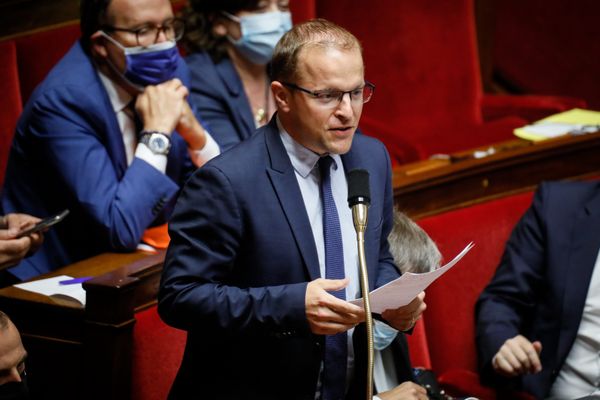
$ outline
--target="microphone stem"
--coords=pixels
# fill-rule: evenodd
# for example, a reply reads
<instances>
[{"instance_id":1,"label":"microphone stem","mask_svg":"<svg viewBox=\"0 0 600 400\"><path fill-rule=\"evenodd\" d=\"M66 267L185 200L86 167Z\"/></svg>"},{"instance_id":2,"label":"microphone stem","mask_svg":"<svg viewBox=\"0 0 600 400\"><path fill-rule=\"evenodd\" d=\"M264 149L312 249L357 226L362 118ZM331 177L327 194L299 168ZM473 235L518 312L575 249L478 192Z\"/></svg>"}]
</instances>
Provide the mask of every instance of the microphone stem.
<instances>
[{"instance_id":1,"label":"microphone stem","mask_svg":"<svg viewBox=\"0 0 600 400\"><path fill-rule=\"evenodd\" d=\"M366 320L367 344L367 381L366 400L372 400L373 392L374 347L373 328L373 320L371 310L369 292L369 284L365 251L365 245L364 234L367 223L367 206L361 204L353 207L353 213L357 235L358 253L359 262L360 280L361 291L363 295L363 302Z\"/></svg>"}]
</instances>

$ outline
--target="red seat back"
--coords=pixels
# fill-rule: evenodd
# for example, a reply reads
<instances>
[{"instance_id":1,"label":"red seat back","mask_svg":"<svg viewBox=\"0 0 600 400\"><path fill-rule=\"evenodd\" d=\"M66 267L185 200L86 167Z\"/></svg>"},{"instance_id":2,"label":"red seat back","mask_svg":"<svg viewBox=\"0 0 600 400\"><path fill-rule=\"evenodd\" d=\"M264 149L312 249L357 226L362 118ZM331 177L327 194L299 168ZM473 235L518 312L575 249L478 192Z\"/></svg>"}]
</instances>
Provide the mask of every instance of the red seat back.
<instances>
[{"instance_id":1,"label":"red seat back","mask_svg":"<svg viewBox=\"0 0 600 400\"><path fill-rule=\"evenodd\" d=\"M17 47L18 64L22 99L24 103L28 100L31 94L37 85L42 82L48 73L61 58L65 55L68 50L75 42L80 35L79 24L76 22L71 22L64 25L18 37L14 39Z\"/></svg>"},{"instance_id":2,"label":"red seat back","mask_svg":"<svg viewBox=\"0 0 600 400\"><path fill-rule=\"evenodd\" d=\"M0 167L0 188L3 182L6 165L14 130L19 116L22 110L22 105L19 84L19 76L17 62L17 55L14 41L10 40L0 42L0 54L2 54L3 60L0 64Z\"/></svg>"},{"instance_id":3,"label":"red seat back","mask_svg":"<svg viewBox=\"0 0 600 400\"><path fill-rule=\"evenodd\" d=\"M454 256L468 243L473 241L476 245L460 262L426 290L426 302L428 307L425 312L427 335L432 366L438 375L453 369L462 369L477 372L477 358L475 344L474 306L478 296L490 280L498 264L509 235L519 218L530 205L532 193L527 192L422 219L418 223L434 240L447 261Z\"/></svg>"},{"instance_id":4,"label":"red seat back","mask_svg":"<svg viewBox=\"0 0 600 400\"><path fill-rule=\"evenodd\" d=\"M132 391L132 400L162 400L166 399L181 362L186 340L186 332L168 326L158 317L157 307L155 306L136 314L136 322L133 334Z\"/></svg>"}]
</instances>

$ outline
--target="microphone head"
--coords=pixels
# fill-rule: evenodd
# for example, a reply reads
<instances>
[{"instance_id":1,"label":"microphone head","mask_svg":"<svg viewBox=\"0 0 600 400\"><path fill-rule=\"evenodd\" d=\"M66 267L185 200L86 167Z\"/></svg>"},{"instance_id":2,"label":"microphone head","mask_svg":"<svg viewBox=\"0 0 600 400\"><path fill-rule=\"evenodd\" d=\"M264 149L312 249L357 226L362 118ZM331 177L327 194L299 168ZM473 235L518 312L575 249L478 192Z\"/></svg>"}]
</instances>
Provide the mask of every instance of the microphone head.
<instances>
[{"instance_id":1,"label":"microphone head","mask_svg":"<svg viewBox=\"0 0 600 400\"><path fill-rule=\"evenodd\" d=\"M352 207L357 204L363 204L370 205L370 195L369 172L363 169L355 169L348 172L347 176L348 190L348 199L349 207Z\"/></svg>"}]
</instances>

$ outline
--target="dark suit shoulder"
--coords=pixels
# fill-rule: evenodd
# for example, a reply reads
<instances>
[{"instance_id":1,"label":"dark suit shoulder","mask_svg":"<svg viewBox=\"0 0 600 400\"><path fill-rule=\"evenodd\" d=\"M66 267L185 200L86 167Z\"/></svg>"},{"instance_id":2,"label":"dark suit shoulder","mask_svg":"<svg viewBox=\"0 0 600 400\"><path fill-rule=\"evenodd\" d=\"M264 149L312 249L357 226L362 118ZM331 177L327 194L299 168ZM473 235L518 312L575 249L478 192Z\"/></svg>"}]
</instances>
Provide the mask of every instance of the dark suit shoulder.
<instances>
[{"instance_id":1,"label":"dark suit shoulder","mask_svg":"<svg viewBox=\"0 0 600 400\"><path fill-rule=\"evenodd\" d=\"M552 212L556 210L560 210L560 214L568 214L572 212L576 212L587 206L593 208L591 209L600 211L600 181L580 181L578 182L543 182L537 190L535 202L542 202L545 212Z\"/></svg>"}]
</instances>

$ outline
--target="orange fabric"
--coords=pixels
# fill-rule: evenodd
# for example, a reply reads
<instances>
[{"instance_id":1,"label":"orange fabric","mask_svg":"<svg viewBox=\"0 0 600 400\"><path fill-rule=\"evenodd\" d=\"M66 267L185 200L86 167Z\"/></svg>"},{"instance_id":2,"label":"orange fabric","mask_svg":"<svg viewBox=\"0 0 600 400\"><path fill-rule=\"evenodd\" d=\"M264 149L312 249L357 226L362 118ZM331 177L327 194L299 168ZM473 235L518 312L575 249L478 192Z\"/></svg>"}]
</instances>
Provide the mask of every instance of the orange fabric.
<instances>
[{"instance_id":1,"label":"orange fabric","mask_svg":"<svg viewBox=\"0 0 600 400\"><path fill-rule=\"evenodd\" d=\"M164 224L162 225L146 229L142 237L142 242L147 244L157 249L165 249L169 246L170 238L168 232L168 224Z\"/></svg>"}]
</instances>

